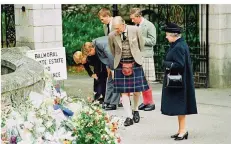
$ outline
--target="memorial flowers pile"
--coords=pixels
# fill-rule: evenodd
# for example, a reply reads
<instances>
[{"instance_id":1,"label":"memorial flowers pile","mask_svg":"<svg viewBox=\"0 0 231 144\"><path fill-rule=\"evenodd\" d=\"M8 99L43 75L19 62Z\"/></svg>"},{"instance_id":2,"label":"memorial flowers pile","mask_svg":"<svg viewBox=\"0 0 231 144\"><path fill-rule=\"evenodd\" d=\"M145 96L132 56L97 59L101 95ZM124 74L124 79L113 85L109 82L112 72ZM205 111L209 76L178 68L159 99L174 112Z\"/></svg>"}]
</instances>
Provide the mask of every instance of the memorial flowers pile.
<instances>
[{"instance_id":1,"label":"memorial flowers pile","mask_svg":"<svg viewBox=\"0 0 231 144\"><path fill-rule=\"evenodd\" d=\"M47 89L41 94L35 92L31 92L28 98L25 99L23 104L19 106L12 107L9 112L2 116L1 125L1 143L4 144L110 144L119 144L121 141L118 131L120 120L119 118L110 116L104 112L97 102L92 103L90 99L87 101L80 99L69 98L64 91L62 91L57 85L50 89L54 89L54 92L48 92Z\"/></svg>"}]
</instances>

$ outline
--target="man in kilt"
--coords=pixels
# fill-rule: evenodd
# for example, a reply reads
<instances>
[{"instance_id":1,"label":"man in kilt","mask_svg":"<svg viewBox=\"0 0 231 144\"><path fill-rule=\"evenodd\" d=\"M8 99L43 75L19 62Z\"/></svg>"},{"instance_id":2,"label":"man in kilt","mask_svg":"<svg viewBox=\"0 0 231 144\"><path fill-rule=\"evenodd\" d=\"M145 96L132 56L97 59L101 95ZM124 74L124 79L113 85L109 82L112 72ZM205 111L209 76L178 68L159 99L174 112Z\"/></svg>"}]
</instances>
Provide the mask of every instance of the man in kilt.
<instances>
[{"instance_id":1,"label":"man in kilt","mask_svg":"<svg viewBox=\"0 0 231 144\"><path fill-rule=\"evenodd\" d=\"M121 93L122 97L122 103L127 117L124 123L124 126L129 126L133 124L133 122L138 123L140 120L138 109L139 98L142 91L149 89L147 81L144 75L144 72L142 66L142 56L141 52L144 47L144 42L141 33L140 29L136 26L126 25L124 20L120 16L116 16L112 21L112 25L114 29L109 35L109 44L111 52L114 57L114 69L112 72L114 76L114 93ZM134 102L133 109L133 113L131 109L129 94L133 92L133 98Z\"/></svg>"},{"instance_id":2,"label":"man in kilt","mask_svg":"<svg viewBox=\"0 0 231 144\"><path fill-rule=\"evenodd\" d=\"M143 17L142 16L141 10L138 8L132 8L130 11L130 18L134 24L140 28L142 32L142 36L144 40L144 51L142 52L143 60L143 64L142 64L146 79L147 79L149 83L150 83L156 80L155 73L154 59L153 54L154 56L153 47L156 43L156 29L154 25L149 21ZM139 110L141 110L150 111L155 109L155 105L153 101L151 86L150 89L147 94L147 92L143 92L143 103L139 106Z\"/></svg>"}]
</instances>

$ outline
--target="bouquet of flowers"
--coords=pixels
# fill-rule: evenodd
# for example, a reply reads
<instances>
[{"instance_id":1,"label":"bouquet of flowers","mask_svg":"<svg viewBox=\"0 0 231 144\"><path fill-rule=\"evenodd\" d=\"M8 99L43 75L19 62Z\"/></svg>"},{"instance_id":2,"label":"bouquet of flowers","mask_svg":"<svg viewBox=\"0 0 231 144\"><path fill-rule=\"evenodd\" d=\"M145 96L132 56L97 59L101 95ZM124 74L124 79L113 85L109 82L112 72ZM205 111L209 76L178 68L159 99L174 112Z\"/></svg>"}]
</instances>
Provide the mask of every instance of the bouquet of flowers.
<instances>
[{"instance_id":1,"label":"bouquet of flowers","mask_svg":"<svg viewBox=\"0 0 231 144\"><path fill-rule=\"evenodd\" d=\"M76 144L84 144L88 143L93 144L109 144L119 144L121 141L120 137L117 131L119 127L120 118L110 116L104 112L97 102L93 102L89 97L89 101L85 101L81 99L75 99L68 97L64 91L57 85L53 86L51 80L47 78L46 82L46 86L42 94L31 92L29 96L25 99L23 103L14 107L11 107L10 111L9 111L2 116L1 127L2 127L1 134L1 143L4 144Z\"/></svg>"}]
</instances>

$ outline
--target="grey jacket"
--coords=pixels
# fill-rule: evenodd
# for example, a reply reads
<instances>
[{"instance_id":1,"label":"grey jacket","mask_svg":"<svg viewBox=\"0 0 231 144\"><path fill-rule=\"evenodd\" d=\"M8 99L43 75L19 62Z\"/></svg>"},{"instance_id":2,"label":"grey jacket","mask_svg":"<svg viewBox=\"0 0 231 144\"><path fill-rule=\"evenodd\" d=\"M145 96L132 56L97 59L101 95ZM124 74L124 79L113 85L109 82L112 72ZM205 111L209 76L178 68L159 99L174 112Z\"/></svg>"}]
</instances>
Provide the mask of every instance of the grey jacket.
<instances>
[{"instance_id":1,"label":"grey jacket","mask_svg":"<svg viewBox=\"0 0 231 144\"><path fill-rule=\"evenodd\" d=\"M152 23L146 19L144 17L144 20L142 24L141 24L139 28L141 29L142 35L145 42L144 51L142 53L144 57L153 57L154 53L153 49L153 45L154 47L156 43L156 29L153 23Z\"/></svg>"},{"instance_id":2,"label":"grey jacket","mask_svg":"<svg viewBox=\"0 0 231 144\"><path fill-rule=\"evenodd\" d=\"M108 36L102 36L104 37L100 37L93 40L93 45L94 45L96 50L96 54L97 54L101 62L105 64L108 68L113 69L113 67L114 59L110 51L108 41Z\"/></svg>"}]
</instances>

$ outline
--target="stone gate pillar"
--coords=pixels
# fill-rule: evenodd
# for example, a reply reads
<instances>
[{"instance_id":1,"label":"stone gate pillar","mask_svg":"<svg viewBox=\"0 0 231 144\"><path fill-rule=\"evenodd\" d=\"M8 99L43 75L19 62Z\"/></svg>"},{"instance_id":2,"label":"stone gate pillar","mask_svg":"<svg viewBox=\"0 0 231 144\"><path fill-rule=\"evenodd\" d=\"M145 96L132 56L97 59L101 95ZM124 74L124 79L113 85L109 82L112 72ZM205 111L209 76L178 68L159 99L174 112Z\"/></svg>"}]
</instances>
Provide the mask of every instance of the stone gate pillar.
<instances>
[{"instance_id":1,"label":"stone gate pillar","mask_svg":"<svg viewBox=\"0 0 231 144\"><path fill-rule=\"evenodd\" d=\"M16 45L17 47L22 46L27 46L31 48L32 49L37 49L50 48L61 47L63 46L62 31L62 21L61 4L15 4L15 13L16 35Z\"/></svg>"},{"instance_id":2,"label":"stone gate pillar","mask_svg":"<svg viewBox=\"0 0 231 144\"><path fill-rule=\"evenodd\" d=\"M209 5L209 69L210 83L210 87L231 87L231 5L219 4L221 5L215 4L217 5Z\"/></svg>"}]
</instances>

